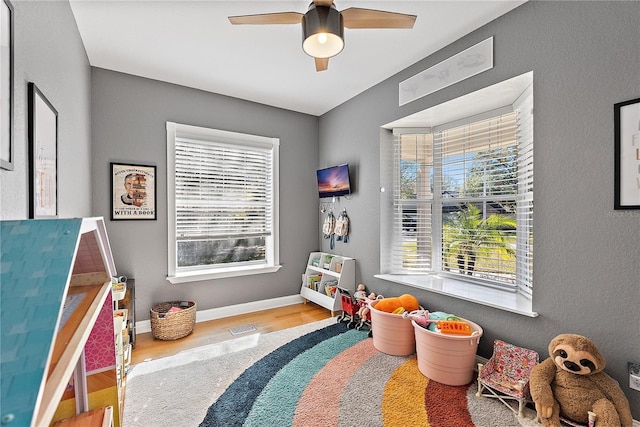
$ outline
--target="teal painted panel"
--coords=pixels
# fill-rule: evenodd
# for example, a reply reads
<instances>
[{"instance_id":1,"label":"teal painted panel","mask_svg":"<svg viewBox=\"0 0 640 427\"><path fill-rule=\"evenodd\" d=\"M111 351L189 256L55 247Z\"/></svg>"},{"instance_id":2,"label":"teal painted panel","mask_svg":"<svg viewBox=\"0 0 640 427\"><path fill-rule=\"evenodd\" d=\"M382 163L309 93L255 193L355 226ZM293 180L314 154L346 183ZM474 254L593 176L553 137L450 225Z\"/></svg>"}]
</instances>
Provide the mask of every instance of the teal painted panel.
<instances>
[{"instance_id":1,"label":"teal painted panel","mask_svg":"<svg viewBox=\"0 0 640 427\"><path fill-rule=\"evenodd\" d=\"M45 220L0 221L0 325L1 335L0 358L0 383L2 404L0 418L11 414L14 418L11 426L29 426L34 418L34 410L40 387L46 377L45 369L55 335L67 282L71 274L74 255L79 238L81 219L51 219Z\"/></svg>"}]
</instances>

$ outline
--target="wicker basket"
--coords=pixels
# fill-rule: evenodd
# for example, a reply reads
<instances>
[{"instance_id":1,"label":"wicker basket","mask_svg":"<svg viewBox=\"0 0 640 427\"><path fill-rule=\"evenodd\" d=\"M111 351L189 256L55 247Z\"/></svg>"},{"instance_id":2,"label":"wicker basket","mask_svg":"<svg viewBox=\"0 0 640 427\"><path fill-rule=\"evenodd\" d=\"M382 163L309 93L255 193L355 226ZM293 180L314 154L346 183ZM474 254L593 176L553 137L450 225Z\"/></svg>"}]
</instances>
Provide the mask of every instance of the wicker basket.
<instances>
[{"instance_id":1,"label":"wicker basket","mask_svg":"<svg viewBox=\"0 0 640 427\"><path fill-rule=\"evenodd\" d=\"M185 337L193 331L196 315L196 303L192 301L175 301L171 302L166 302L155 305L150 311L150 318L152 333L155 338L162 340L174 340ZM182 310L169 313L169 310L173 307L183 308Z\"/></svg>"}]
</instances>

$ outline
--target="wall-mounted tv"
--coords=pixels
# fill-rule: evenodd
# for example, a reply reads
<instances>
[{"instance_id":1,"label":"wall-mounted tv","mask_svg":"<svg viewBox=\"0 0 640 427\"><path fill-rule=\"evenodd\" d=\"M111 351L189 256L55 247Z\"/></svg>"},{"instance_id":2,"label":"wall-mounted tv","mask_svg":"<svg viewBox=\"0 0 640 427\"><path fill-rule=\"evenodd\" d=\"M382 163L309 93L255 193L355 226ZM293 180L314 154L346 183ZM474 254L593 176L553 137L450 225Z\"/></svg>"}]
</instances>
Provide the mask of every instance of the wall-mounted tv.
<instances>
[{"instance_id":1,"label":"wall-mounted tv","mask_svg":"<svg viewBox=\"0 0 640 427\"><path fill-rule=\"evenodd\" d=\"M323 169L317 170L317 177L319 196L321 198L326 198L345 195L352 193L351 192L349 170L348 164L344 164Z\"/></svg>"}]
</instances>

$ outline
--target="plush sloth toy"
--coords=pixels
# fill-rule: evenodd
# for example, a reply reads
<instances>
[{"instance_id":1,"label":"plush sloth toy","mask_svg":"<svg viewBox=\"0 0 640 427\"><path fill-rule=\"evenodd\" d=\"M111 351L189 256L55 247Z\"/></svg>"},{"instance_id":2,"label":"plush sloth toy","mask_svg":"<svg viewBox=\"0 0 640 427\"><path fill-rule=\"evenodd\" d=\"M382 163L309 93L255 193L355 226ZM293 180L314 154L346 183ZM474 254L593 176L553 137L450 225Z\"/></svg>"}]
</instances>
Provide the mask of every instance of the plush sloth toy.
<instances>
[{"instance_id":1,"label":"plush sloth toy","mask_svg":"<svg viewBox=\"0 0 640 427\"><path fill-rule=\"evenodd\" d=\"M628 401L617 382L604 372L606 361L594 343L583 336L572 334L562 334L555 337L549 344L550 357L533 368L530 377L530 392L543 426L561 426L559 419L560 414L577 422L587 424L589 411L596 413L596 426L618 426L631 427L633 421Z\"/></svg>"}]
</instances>

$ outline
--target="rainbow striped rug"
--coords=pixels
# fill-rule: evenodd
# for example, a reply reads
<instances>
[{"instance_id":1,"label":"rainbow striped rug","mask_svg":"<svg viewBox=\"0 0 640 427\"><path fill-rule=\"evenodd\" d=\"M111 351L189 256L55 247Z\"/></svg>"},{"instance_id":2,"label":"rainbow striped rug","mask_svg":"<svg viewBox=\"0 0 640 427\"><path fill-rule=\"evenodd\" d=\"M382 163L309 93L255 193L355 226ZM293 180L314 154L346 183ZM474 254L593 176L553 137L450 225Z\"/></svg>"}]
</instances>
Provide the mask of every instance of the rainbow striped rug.
<instances>
[{"instance_id":1,"label":"rainbow striped rug","mask_svg":"<svg viewBox=\"0 0 640 427\"><path fill-rule=\"evenodd\" d=\"M299 427L381 426L394 427L430 426L434 427L489 426L521 426L511 411L493 399L479 399L474 396L475 385L447 386L428 379L419 372L415 356L399 357L384 354L376 350L366 331L348 330L344 324L333 324L290 341L256 362L242 373L209 408L200 427L232 426Z\"/></svg>"}]
</instances>

